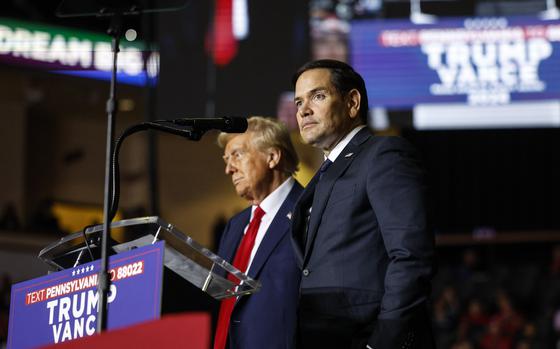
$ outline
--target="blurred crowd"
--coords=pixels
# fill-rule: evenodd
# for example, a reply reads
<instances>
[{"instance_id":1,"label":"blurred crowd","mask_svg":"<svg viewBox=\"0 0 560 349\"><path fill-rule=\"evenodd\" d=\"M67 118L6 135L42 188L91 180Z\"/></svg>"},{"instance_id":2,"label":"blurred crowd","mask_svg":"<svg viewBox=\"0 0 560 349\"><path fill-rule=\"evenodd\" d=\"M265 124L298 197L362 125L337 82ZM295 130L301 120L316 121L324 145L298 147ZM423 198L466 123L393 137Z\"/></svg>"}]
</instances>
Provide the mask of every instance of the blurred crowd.
<instances>
[{"instance_id":1,"label":"blurred crowd","mask_svg":"<svg viewBox=\"0 0 560 349\"><path fill-rule=\"evenodd\" d=\"M462 262L455 264L441 264L434 283L433 316L433 327L439 349L517 349L560 348L560 245L552 248L528 246L527 250L540 257L526 257L523 253L495 256L501 252L492 251L495 260L490 263L484 261L477 249L467 248L462 253Z\"/></svg>"}]
</instances>

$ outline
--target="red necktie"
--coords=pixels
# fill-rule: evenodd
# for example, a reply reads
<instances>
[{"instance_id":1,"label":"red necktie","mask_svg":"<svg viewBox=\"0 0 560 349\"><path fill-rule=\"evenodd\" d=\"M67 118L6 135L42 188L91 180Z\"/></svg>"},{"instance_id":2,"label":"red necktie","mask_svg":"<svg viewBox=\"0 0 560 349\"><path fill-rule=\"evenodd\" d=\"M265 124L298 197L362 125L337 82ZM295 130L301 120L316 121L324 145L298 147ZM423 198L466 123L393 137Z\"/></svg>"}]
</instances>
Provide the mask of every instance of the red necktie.
<instances>
[{"instance_id":1,"label":"red necktie","mask_svg":"<svg viewBox=\"0 0 560 349\"><path fill-rule=\"evenodd\" d=\"M262 217L265 213L258 205L254 212L253 217L246 232L239 245L232 265L245 274L248 265L255 240L261 221ZM221 303L213 349L225 349L227 339L230 319L237 297L232 297L222 301ZM228 279L236 284L238 281L232 274L228 274Z\"/></svg>"},{"instance_id":2,"label":"red necktie","mask_svg":"<svg viewBox=\"0 0 560 349\"><path fill-rule=\"evenodd\" d=\"M217 66L226 66L235 56L237 52L237 41L233 33L233 18L232 0L216 0L215 4L213 37L212 41L213 45L212 49L214 56L214 61Z\"/></svg>"}]
</instances>

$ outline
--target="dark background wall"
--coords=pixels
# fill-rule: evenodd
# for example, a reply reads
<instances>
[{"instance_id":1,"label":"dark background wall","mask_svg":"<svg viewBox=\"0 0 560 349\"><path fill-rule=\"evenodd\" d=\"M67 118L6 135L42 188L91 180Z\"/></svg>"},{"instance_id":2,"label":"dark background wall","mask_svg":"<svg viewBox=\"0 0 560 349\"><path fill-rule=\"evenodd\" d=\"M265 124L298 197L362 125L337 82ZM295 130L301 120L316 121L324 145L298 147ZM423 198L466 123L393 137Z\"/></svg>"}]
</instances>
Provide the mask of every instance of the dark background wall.
<instances>
[{"instance_id":1,"label":"dark background wall","mask_svg":"<svg viewBox=\"0 0 560 349\"><path fill-rule=\"evenodd\" d=\"M406 130L403 135L410 140L419 148L423 155L428 174L434 218L434 227L438 233L469 232L479 229L490 229L500 232L560 229L558 198L560 194L560 170L556 163L560 146L560 129L545 129L468 130L438 131L422 131Z\"/></svg>"},{"instance_id":2,"label":"dark background wall","mask_svg":"<svg viewBox=\"0 0 560 349\"><path fill-rule=\"evenodd\" d=\"M160 115L174 115L213 116L205 115L207 102L214 103L216 116L237 115L241 116L254 115L275 115L280 93L291 90L291 76L296 69L308 59L309 41L307 36L308 18L307 2L294 0L286 1L249 1L249 37L239 42L237 56L225 67L212 67L206 46L211 7L214 1L192 1L184 11L158 16L158 35L160 39L162 62L161 78L158 90L158 104Z\"/></svg>"}]
</instances>

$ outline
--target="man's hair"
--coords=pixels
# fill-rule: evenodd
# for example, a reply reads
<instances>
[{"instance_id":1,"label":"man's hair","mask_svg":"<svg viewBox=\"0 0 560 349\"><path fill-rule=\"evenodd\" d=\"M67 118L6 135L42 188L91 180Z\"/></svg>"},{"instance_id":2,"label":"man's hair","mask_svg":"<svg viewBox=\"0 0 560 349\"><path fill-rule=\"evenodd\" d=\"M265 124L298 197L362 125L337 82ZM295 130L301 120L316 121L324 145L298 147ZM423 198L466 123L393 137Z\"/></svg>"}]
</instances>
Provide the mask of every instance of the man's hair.
<instances>
[{"instance_id":1,"label":"man's hair","mask_svg":"<svg viewBox=\"0 0 560 349\"><path fill-rule=\"evenodd\" d=\"M256 149L260 151L265 151L271 148L278 148L281 152L280 169L286 174L291 176L297 171L299 159L291 140L289 132L286 126L282 123L274 119L258 116L252 116L247 119L248 123L248 127L245 133L251 133L251 140ZM231 139L240 134L221 132L218 136L217 143L223 149Z\"/></svg>"},{"instance_id":2,"label":"man's hair","mask_svg":"<svg viewBox=\"0 0 560 349\"><path fill-rule=\"evenodd\" d=\"M322 59L308 62L301 67L299 69L294 75L292 79L292 83L294 88L299 77L306 71L314 69L328 69L330 72L330 78L331 82L337 91L344 97L350 90L354 89L358 90L361 96L360 109L359 113L361 121L366 124L368 119L368 101L367 92L363 78L349 65L340 61L328 59Z\"/></svg>"}]
</instances>

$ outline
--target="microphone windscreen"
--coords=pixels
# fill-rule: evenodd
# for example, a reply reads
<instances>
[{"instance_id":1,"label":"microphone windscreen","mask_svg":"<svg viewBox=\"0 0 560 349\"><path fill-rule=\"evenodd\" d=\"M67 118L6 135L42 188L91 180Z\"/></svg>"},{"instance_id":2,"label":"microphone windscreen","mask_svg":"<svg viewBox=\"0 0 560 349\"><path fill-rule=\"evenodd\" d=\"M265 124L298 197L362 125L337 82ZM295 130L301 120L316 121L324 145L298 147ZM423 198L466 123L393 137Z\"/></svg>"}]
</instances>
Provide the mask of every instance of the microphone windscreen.
<instances>
[{"instance_id":1,"label":"microphone windscreen","mask_svg":"<svg viewBox=\"0 0 560 349\"><path fill-rule=\"evenodd\" d=\"M246 131L248 126L248 123L246 118L242 117L226 117L225 119L226 123L226 127L224 127L222 131L229 133L242 133Z\"/></svg>"}]
</instances>

